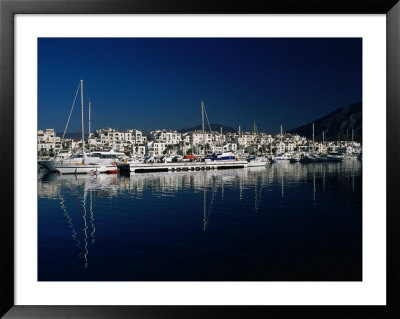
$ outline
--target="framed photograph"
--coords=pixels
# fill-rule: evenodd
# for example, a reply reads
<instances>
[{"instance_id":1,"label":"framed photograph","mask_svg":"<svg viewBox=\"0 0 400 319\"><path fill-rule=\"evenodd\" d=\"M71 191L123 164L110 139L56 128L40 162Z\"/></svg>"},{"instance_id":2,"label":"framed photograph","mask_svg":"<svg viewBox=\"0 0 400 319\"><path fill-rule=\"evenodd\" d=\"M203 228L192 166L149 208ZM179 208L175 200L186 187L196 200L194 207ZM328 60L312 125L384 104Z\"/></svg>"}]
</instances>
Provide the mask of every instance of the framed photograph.
<instances>
[{"instance_id":1,"label":"framed photograph","mask_svg":"<svg viewBox=\"0 0 400 319\"><path fill-rule=\"evenodd\" d=\"M234 2L227 6L219 2L143 1L0 1L1 31L1 130L5 183L2 193L1 315L7 318L60 318L268 317L366 317L393 318L400 315L398 303L398 205L396 188L400 107L400 5L396 0L342 3L303 1Z\"/></svg>"}]
</instances>

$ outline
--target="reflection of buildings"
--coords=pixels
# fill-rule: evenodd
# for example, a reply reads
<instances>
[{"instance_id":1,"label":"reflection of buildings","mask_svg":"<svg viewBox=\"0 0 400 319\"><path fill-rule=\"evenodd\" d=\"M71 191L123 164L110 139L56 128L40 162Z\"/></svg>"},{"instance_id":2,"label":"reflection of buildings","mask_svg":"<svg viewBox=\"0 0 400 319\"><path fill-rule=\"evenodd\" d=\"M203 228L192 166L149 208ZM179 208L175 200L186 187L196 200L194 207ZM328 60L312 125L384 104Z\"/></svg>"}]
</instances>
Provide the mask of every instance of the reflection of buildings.
<instances>
[{"instance_id":1,"label":"reflection of buildings","mask_svg":"<svg viewBox=\"0 0 400 319\"><path fill-rule=\"evenodd\" d=\"M201 218L196 225L206 232L212 230L216 223L211 221L222 211L224 202L230 201L245 208L256 215L260 215L266 212L266 203L275 200L276 206L284 207L288 201L293 200L293 193L300 189L311 205L317 205L322 192L339 190L350 193L361 188L361 162L357 160L350 160L337 163L316 163L304 164L300 163L272 164L262 167L220 171L202 171L174 172L121 175L81 175L75 176L50 174L38 180L38 199L45 199L59 202L66 227L68 227L72 245L77 249L77 255L82 262L82 268L89 268L92 261L90 253L96 243L95 237L102 232L100 226L96 232L96 206L101 211L101 205L111 203L112 209L117 210L128 202L121 197L137 202L150 194L150 198L175 198L178 193L187 192L199 195L190 197L191 202L194 208L192 213ZM101 215L97 220L103 219L112 218L111 215ZM151 204L148 200L142 205L148 205L151 211ZM222 213L229 215L230 211ZM120 198L122 203L118 205Z\"/></svg>"},{"instance_id":2,"label":"reflection of buildings","mask_svg":"<svg viewBox=\"0 0 400 319\"><path fill-rule=\"evenodd\" d=\"M204 188L220 191L223 198L224 188L237 189L239 199L243 201L243 189L253 188L258 195L261 189L279 185L283 197L285 190L285 185L294 185L312 181L321 180L322 190L326 189L327 180L331 176L339 177L339 181L345 179L349 185L348 189L353 188L349 179L361 175L361 162L356 160L351 160L338 163L315 163L303 164L299 163L275 164L264 167L258 167L243 169L216 171L201 171L150 173L123 175L106 175L88 176L84 175L74 176L63 175L57 176L53 174L48 175L38 181L38 198L56 198L63 188L72 189L82 188L94 191L98 197L116 197L122 192L131 196L137 196L141 197L144 190L150 190L152 195L156 197L174 196L176 192L187 189L191 189L195 192L203 192Z\"/></svg>"},{"instance_id":3,"label":"reflection of buildings","mask_svg":"<svg viewBox=\"0 0 400 319\"><path fill-rule=\"evenodd\" d=\"M92 196L104 198L117 198L122 195L134 199L142 199L144 191L150 192L151 196L155 198L174 197L179 192L190 190L194 193L203 194L204 218L206 227L208 217L211 213L213 204L218 194L217 201L224 201L225 190L236 191L239 202L245 200L252 202L254 207L254 212L258 213L262 198L269 194L264 194L266 190L279 189L281 201L289 200L287 193L287 189L312 182L312 199L315 204L319 192L327 191L336 185L329 185L330 177L334 177L340 183L344 185L348 192L355 192L355 178L361 176L361 162L357 160L346 160L338 163L316 163L304 164L300 163L274 164L269 164L265 167L258 167L236 170L151 173L123 175L106 175L88 176L84 175L74 176L50 174L38 180L38 198L58 199L61 194L70 193L81 194L85 219L88 215L86 211L87 192L90 196L90 222L93 222L93 213ZM86 219L84 227L89 227Z\"/></svg>"}]
</instances>

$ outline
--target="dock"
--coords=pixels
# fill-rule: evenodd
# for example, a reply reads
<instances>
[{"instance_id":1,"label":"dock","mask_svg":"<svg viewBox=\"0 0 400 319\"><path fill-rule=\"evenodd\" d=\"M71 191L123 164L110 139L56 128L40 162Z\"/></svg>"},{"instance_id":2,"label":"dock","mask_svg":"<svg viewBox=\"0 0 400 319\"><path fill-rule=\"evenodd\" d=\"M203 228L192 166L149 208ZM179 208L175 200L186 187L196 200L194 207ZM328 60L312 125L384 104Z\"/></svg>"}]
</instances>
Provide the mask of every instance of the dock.
<instances>
[{"instance_id":1,"label":"dock","mask_svg":"<svg viewBox=\"0 0 400 319\"><path fill-rule=\"evenodd\" d=\"M247 167L248 161L207 161L205 162L183 162L161 163L131 163L121 164L117 167L123 172L134 172L138 173L151 172L157 172L180 171L194 171L199 170L230 169L243 168Z\"/></svg>"}]
</instances>

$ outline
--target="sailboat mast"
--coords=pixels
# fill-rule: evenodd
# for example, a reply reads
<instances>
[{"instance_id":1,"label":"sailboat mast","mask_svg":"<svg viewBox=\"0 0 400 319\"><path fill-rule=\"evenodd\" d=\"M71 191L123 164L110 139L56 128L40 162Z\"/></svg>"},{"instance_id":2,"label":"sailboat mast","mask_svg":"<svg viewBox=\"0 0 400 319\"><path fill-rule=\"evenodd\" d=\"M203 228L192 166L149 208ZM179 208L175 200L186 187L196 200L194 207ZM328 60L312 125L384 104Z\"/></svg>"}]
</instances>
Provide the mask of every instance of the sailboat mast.
<instances>
[{"instance_id":1,"label":"sailboat mast","mask_svg":"<svg viewBox=\"0 0 400 319\"><path fill-rule=\"evenodd\" d=\"M204 103L202 99L201 103L202 117L202 128L203 144L203 153L205 156L205 137L204 130L205 132L204 127Z\"/></svg>"},{"instance_id":2,"label":"sailboat mast","mask_svg":"<svg viewBox=\"0 0 400 319\"><path fill-rule=\"evenodd\" d=\"M84 113L83 96L83 80L80 80L81 84L81 117L82 135L82 151L83 155L82 159L84 163L85 152L84 135Z\"/></svg>"},{"instance_id":3,"label":"sailboat mast","mask_svg":"<svg viewBox=\"0 0 400 319\"><path fill-rule=\"evenodd\" d=\"M315 146L314 142L315 144L314 139L314 122L312 128L313 126L313 144L312 142L313 148L313 153L314 151Z\"/></svg>"},{"instance_id":4,"label":"sailboat mast","mask_svg":"<svg viewBox=\"0 0 400 319\"><path fill-rule=\"evenodd\" d=\"M89 116L88 129L88 140L89 156L91 151L90 142L91 126L91 101L89 101L89 107L88 105L89 109L88 112Z\"/></svg>"},{"instance_id":5,"label":"sailboat mast","mask_svg":"<svg viewBox=\"0 0 400 319\"><path fill-rule=\"evenodd\" d=\"M220 141L221 151L223 147L223 130L222 125L220 129L221 133Z\"/></svg>"}]
</instances>

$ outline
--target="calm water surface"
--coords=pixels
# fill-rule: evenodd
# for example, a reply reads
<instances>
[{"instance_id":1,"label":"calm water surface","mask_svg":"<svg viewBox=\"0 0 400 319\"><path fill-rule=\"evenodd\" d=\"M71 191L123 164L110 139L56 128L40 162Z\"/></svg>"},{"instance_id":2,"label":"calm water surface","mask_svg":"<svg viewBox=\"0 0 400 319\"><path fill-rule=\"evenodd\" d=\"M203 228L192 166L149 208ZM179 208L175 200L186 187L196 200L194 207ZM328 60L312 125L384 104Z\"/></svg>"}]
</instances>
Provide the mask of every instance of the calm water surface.
<instances>
[{"instance_id":1,"label":"calm water surface","mask_svg":"<svg viewBox=\"0 0 400 319\"><path fill-rule=\"evenodd\" d=\"M362 162L357 160L346 160L341 163L285 164L269 164L265 167L230 170L133 174L129 175L67 176L47 175L38 179L38 280L43 281L273 281L347 281L362 280Z\"/></svg>"}]
</instances>

